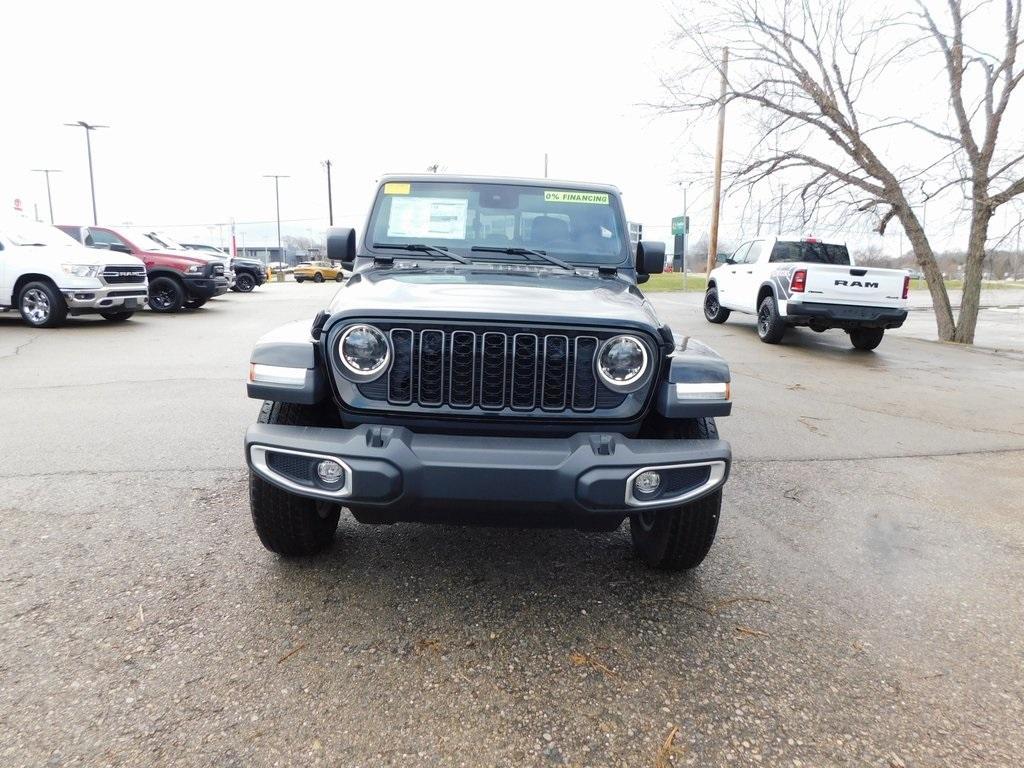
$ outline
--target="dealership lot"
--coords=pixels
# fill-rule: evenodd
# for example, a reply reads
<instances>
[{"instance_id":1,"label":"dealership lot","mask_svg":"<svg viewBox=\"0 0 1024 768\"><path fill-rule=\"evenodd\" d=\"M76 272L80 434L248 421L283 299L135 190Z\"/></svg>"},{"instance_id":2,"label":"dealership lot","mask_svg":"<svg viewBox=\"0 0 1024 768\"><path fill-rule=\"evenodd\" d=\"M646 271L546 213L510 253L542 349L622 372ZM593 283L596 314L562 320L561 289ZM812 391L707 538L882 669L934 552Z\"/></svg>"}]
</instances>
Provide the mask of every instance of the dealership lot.
<instances>
[{"instance_id":1,"label":"dealership lot","mask_svg":"<svg viewBox=\"0 0 1024 768\"><path fill-rule=\"evenodd\" d=\"M123 326L76 318L60 331L28 329L12 314L0 315L2 587L0 681L0 765L654 765L659 753L673 751L675 764L1012 765L1024 746L1023 622L1024 364L1019 355L955 348L890 333L875 353L856 352L841 332L792 331L778 348L759 343L750 317L711 327L700 316L699 295L657 294L653 300L678 335L690 333L714 346L732 365L735 409L719 426L736 457L717 541L706 563L690 576L653 574L633 560L625 527L613 534L408 526L362 527L345 517L333 550L307 562L282 562L261 548L249 522L241 437L260 405L245 398L244 379L251 345L261 334L289 320L311 318L338 286L272 282L249 295L225 295L198 311L164 317L145 312Z\"/></svg>"}]
</instances>

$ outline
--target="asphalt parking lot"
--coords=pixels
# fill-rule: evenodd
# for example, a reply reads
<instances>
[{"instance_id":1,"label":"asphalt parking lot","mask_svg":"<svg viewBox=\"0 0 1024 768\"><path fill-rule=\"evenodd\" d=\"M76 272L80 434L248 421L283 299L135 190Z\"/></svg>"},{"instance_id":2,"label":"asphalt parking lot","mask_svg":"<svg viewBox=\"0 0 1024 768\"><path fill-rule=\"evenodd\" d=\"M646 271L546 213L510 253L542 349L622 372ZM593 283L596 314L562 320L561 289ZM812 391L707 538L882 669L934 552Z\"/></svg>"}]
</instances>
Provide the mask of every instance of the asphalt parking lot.
<instances>
[{"instance_id":1,"label":"asphalt parking lot","mask_svg":"<svg viewBox=\"0 0 1024 768\"><path fill-rule=\"evenodd\" d=\"M1024 363L1019 356L957 348L892 334L875 353L856 353L841 332L796 331L778 348L759 343L750 318L712 327L699 318L698 296L659 294L653 298L665 321L712 344L733 365L735 412L718 424L736 454L717 542L704 566L687 576L652 573L633 559L626 527L613 534L411 526L361 527L345 515L333 550L308 562L284 562L261 548L249 521L241 436L260 406L244 396L249 347L262 333L285 321L312 317L338 286L285 283L215 300L199 311L167 317L145 313L123 326L85 318L56 331L28 329L14 314L0 315L0 516L4 557L0 561L0 765L9 766L458 766L853 765L895 766L1018 765L1024 745L1024 504Z\"/></svg>"}]
</instances>

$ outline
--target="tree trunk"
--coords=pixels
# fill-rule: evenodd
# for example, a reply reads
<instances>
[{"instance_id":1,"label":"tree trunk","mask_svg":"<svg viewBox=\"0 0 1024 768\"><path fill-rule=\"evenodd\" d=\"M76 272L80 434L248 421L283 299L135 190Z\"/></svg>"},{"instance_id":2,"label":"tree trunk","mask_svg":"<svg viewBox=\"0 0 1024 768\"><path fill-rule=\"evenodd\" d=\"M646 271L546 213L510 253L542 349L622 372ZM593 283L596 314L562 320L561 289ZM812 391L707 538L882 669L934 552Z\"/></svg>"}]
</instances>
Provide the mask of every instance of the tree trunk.
<instances>
[{"instance_id":1,"label":"tree trunk","mask_svg":"<svg viewBox=\"0 0 1024 768\"><path fill-rule=\"evenodd\" d=\"M976 204L973 211L964 275L960 312L953 341L973 345L980 303L980 294L985 254L985 243L987 238L989 222L992 214L988 206Z\"/></svg>"},{"instance_id":2,"label":"tree trunk","mask_svg":"<svg viewBox=\"0 0 1024 768\"><path fill-rule=\"evenodd\" d=\"M911 208L907 206L899 211L899 217L913 249L917 265L924 274L933 305L939 339L945 341L954 341L956 327L949 298L942 275L927 237Z\"/></svg>"}]
</instances>

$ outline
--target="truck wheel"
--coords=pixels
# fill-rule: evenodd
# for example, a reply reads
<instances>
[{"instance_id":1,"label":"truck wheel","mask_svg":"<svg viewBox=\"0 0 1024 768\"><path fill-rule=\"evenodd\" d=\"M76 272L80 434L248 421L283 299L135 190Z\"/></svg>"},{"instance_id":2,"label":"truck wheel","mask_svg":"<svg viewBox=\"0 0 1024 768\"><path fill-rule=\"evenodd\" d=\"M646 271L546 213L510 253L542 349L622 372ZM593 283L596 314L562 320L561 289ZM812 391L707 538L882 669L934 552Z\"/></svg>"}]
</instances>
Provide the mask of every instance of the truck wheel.
<instances>
[{"instance_id":1,"label":"truck wheel","mask_svg":"<svg viewBox=\"0 0 1024 768\"><path fill-rule=\"evenodd\" d=\"M314 282L319 283L320 283L324 282L324 278L322 274L318 272L315 274L313 278Z\"/></svg>"},{"instance_id":2,"label":"truck wheel","mask_svg":"<svg viewBox=\"0 0 1024 768\"><path fill-rule=\"evenodd\" d=\"M651 567L664 570L679 571L694 568L704 560L715 538L722 503L722 490L718 489L714 493L691 502L672 508L644 511L630 517L630 527L634 550L638 557ZM671 428L671 436L693 439L717 439L719 435L713 418L698 418L681 422Z\"/></svg>"},{"instance_id":3,"label":"truck wheel","mask_svg":"<svg viewBox=\"0 0 1024 768\"><path fill-rule=\"evenodd\" d=\"M781 341L786 331L786 324L784 319L779 315L776 301L773 295L768 295L760 302L757 318L757 329L759 337L765 343L774 344Z\"/></svg>"},{"instance_id":4,"label":"truck wheel","mask_svg":"<svg viewBox=\"0 0 1024 768\"><path fill-rule=\"evenodd\" d=\"M208 299L204 298L192 298L187 300L186 300L184 304L185 308L192 310L199 309L207 303Z\"/></svg>"},{"instance_id":5,"label":"truck wheel","mask_svg":"<svg viewBox=\"0 0 1024 768\"><path fill-rule=\"evenodd\" d=\"M253 277L246 273L241 273L236 275L235 291L244 292L251 292L255 287L255 281Z\"/></svg>"},{"instance_id":6,"label":"truck wheel","mask_svg":"<svg viewBox=\"0 0 1024 768\"><path fill-rule=\"evenodd\" d=\"M709 287L705 295L704 304L704 314L706 319L711 323L720 324L725 322L730 315L730 310L721 306L719 301L718 292L716 287Z\"/></svg>"},{"instance_id":7,"label":"truck wheel","mask_svg":"<svg viewBox=\"0 0 1024 768\"><path fill-rule=\"evenodd\" d=\"M99 313L104 319L113 322L122 322L127 320L135 314L134 311L107 311Z\"/></svg>"},{"instance_id":8,"label":"truck wheel","mask_svg":"<svg viewBox=\"0 0 1024 768\"><path fill-rule=\"evenodd\" d=\"M884 334L884 329L876 328L858 328L850 331L850 340L854 347L860 350L868 351L873 350L879 345L883 338Z\"/></svg>"},{"instance_id":9,"label":"truck wheel","mask_svg":"<svg viewBox=\"0 0 1024 768\"><path fill-rule=\"evenodd\" d=\"M175 279L164 276L159 276L150 281L149 288L149 306L153 311L161 313L171 313L179 311L183 306L185 299L185 293L183 288Z\"/></svg>"},{"instance_id":10,"label":"truck wheel","mask_svg":"<svg viewBox=\"0 0 1024 768\"><path fill-rule=\"evenodd\" d=\"M63 324L67 314L67 307L63 297L51 283L42 281L33 281L25 284L20 290L17 301L21 316L25 322L33 326L42 328L55 327Z\"/></svg>"},{"instance_id":11,"label":"truck wheel","mask_svg":"<svg viewBox=\"0 0 1024 768\"><path fill-rule=\"evenodd\" d=\"M340 505L315 500L289 493L269 483L249 470L249 490L251 515L256 532L265 548L282 556L305 556L314 554L328 547L333 539L340 517ZM263 405L258 421L262 423L302 426L321 426L325 423L314 406L266 401Z\"/></svg>"}]
</instances>

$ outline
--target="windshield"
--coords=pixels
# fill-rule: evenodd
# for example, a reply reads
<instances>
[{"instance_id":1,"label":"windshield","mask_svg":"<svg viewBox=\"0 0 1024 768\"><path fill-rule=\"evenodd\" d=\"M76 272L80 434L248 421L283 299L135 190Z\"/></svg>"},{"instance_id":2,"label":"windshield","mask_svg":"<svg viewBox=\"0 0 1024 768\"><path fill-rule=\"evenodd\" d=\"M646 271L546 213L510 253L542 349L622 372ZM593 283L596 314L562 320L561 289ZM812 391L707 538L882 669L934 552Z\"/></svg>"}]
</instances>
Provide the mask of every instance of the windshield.
<instances>
[{"instance_id":1,"label":"windshield","mask_svg":"<svg viewBox=\"0 0 1024 768\"><path fill-rule=\"evenodd\" d=\"M182 245L165 234L151 230L139 229L129 229L126 234L138 241L136 244L144 248L158 248L172 250L186 250Z\"/></svg>"},{"instance_id":2,"label":"windshield","mask_svg":"<svg viewBox=\"0 0 1024 768\"><path fill-rule=\"evenodd\" d=\"M387 182L381 188L371 214L366 243L372 251L374 244L387 245L424 244L452 250L475 260L524 260L524 254L503 254L500 249L533 249L579 264L619 264L626 258L626 239L617 198L607 192L507 184L431 181L427 182ZM472 251L473 247L486 248L487 252ZM422 258L436 258L425 252Z\"/></svg>"},{"instance_id":3,"label":"windshield","mask_svg":"<svg viewBox=\"0 0 1024 768\"><path fill-rule=\"evenodd\" d=\"M37 245L60 247L69 247L79 245L73 238L55 227L27 219L16 218L0 222L0 234L16 246Z\"/></svg>"},{"instance_id":4,"label":"windshield","mask_svg":"<svg viewBox=\"0 0 1024 768\"><path fill-rule=\"evenodd\" d=\"M851 263L848 251L845 245L835 244L828 244L815 241L792 241L786 242L780 241L775 244L770 257L770 262L799 262L847 265Z\"/></svg>"}]
</instances>

